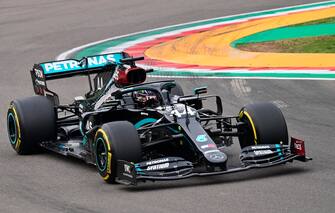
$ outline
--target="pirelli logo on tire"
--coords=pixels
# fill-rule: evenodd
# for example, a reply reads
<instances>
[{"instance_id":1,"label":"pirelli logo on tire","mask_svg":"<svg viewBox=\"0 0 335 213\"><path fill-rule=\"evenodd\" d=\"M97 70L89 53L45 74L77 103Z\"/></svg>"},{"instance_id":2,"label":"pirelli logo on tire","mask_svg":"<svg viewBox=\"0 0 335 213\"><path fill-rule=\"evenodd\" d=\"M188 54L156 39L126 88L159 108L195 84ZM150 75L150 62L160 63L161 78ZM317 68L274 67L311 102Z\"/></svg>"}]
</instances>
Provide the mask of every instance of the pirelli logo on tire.
<instances>
[{"instance_id":1,"label":"pirelli logo on tire","mask_svg":"<svg viewBox=\"0 0 335 213\"><path fill-rule=\"evenodd\" d=\"M111 174L111 167L112 155L109 150L108 154L107 163L107 173L110 174Z\"/></svg>"}]
</instances>

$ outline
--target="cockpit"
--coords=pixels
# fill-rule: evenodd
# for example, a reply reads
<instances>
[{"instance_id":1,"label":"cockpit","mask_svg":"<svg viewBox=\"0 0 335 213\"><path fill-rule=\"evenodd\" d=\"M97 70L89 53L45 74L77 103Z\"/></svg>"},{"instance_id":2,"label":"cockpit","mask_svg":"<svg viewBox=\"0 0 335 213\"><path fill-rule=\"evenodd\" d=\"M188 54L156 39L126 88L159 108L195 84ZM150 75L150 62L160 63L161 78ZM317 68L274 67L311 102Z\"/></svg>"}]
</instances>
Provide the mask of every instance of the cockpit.
<instances>
[{"instance_id":1,"label":"cockpit","mask_svg":"<svg viewBox=\"0 0 335 213\"><path fill-rule=\"evenodd\" d=\"M123 100L125 106L129 108L155 108L164 105L163 97L161 95L157 90L151 89L142 89L140 90L136 90L126 93L125 92L122 96L122 102Z\"/></svg>"},{"instance_id":2,"label":"cockpit","mask_svg":"<svg viewBox=\"0 0 335 213\"><path fill-rule=\"evenodd\" d=\"M119 99L123 102L122 104L128 108L155 108L161 106L171 105L177 97L171 90L176 87L175 81L164 81L152 83L147 83L136 85L129 86L122 89L113 93L112 95L115 99Z\"/></svg>"}]
</instances>

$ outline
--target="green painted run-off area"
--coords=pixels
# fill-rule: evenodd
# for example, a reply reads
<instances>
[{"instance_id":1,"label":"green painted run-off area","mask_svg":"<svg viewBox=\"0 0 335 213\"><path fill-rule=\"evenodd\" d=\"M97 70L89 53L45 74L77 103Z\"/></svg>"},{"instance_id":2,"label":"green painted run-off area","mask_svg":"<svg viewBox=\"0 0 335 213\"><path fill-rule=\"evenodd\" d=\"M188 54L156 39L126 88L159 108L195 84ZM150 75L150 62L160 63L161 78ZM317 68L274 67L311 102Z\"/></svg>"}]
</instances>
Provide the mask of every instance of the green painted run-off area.
<instances>
[{"instance_id":1,"label":"green painted run-off area","mask_svg":"<svg viewBox=\"0 0 335 213\"><path fill-rule=\"evenodd\" d=\"M298 26L291 26L273 29L261 32L247 36L233 42L232 45L233 47L237 47L238 45L252 43L257 43L264 42L281 40L290 39L301 38L321 36L326 36L335 35L335 23L329 23L325 24L308 25Z\"/></svg>"}]
</instances>

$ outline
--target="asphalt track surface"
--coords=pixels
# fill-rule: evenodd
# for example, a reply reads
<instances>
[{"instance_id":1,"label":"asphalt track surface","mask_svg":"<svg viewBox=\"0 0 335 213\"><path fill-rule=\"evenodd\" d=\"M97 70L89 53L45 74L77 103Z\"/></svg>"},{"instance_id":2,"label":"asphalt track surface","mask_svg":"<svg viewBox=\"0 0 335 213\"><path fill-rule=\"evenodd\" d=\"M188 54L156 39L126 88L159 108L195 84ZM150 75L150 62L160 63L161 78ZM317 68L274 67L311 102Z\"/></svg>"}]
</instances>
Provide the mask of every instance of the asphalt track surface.
<instances>
[{"instance_id":1,"label":"asphalt track surface","mask_svg":"<svg viewBox=\"0 0 335 213\"><path fill-rule=\"evenodd\" d=\"M88 1L4 0L0 1L0 108L1 116L0 155L0 212L171 212L335 212L335 130L335 91L334 81L253 80L224 80L184 79L180 81L185 91L189 91L196 86L208 85L208 90L223 97L226 114L236 114L242 105L258 101L273 101L281 107L286 117L291 135L305 138L309 155L315 160L306 164L297 162L289 165L237 174L205 178L195 178L174 182L148 183L135 187L105 184L93 166L89 166L79 161L48 153L31 156L18 156L11 148L7 138L5 114L11 99L33 95L30 77L28 71L34 63L52 59L65 50L90 42L110 37L138 31L196 20L312 2L308 0L275 1L271 0L223 0L219 1L205 0L182 1L174 0L130 0L121 2L106 0ZM57 91L70 97L81 92L84 82L80 80L60 81L53 86ZM238 154L239 148L237 144L227 150L232 154Z\"/></svg>"}]
</instances>

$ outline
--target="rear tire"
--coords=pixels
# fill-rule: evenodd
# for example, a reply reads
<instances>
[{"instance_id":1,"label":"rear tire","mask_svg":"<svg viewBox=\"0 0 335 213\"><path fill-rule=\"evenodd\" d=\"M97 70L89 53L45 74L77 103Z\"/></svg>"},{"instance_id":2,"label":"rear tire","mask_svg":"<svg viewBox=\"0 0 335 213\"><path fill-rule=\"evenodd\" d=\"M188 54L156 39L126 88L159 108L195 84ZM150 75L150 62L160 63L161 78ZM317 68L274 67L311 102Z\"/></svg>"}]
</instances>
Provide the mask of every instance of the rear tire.
<instances>
[{"instance_id":1,"label":"rear tire","mask_svg":"<svg viewBox=\"0 0 335 213\"><path fill-rule=\"evenodd\" d=\"M243 135L239 136L239 140L241 148L243 148L247 146L265 144L281 144L288 145L288 134L286 122L284 117L280 109L271 103L257 103L247 105L241 109L239 116L239 121L246 123L246 125L240 127L238 132L243 132Z\"/></svg>"},{"instance_id":2,"label":"rear tire","mask_svg":"<svg viewBox=\"0 0 335 213\"><path fill-rule=\"evenodd\" d=\"M56 139L56 113L53 102L44 96L35 96L21 99L19 99L12 101L7 113L7 127L9 139L12 146L18 154L29 154L36 153L40 150L39 143L43 141L51 141Z\"/></svg>"},{"instance_id":3,"label":"rear tire","mask_svg":"<svg viewBox=\"0 0 335 213\"><path fill-rule=\"evenodd\" d=\"M96 163L99 173L107 183L115 183L115 179L117 175L117 168L116 168L118 160L125 160L129 162L138 163L141 159L141 155L142 153L140 140L137 131L134 126L130 122L126 121L117 121L104 124L98 130L96 133L94 141L95 141L95 151Z\"/></svg>"}]
</instances>

